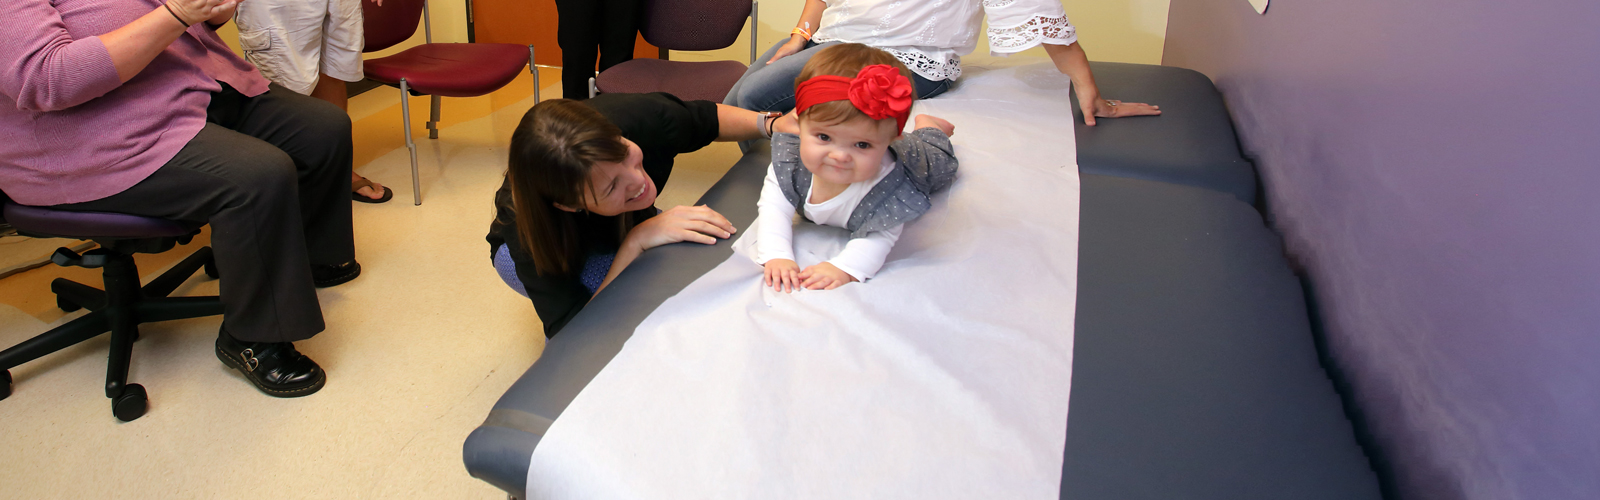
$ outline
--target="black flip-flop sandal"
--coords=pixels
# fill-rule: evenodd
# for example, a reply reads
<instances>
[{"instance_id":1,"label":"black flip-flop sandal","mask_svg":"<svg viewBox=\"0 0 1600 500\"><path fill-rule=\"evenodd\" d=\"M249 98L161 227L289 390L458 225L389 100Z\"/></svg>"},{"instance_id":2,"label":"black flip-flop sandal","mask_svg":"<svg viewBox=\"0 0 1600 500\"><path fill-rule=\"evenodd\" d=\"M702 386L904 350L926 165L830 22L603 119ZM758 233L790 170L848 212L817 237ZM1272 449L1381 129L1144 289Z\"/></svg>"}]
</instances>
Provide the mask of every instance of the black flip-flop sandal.
<instances>
[{"instance_id":1,"label":"black flip-flop sandal","mask_svg":"<svg viewBox=\"0 0 1600 500\"><path fill-rule=\"evenodd\" d=\"M393 191L388 187L384 185L382 197L374 199L361 194L357 191L363 187L371 187L375 184L363 177L360 181L353 182L351 193L353 201L375 204L389 202L393 197Z\"/></svg>"}]
</instances>

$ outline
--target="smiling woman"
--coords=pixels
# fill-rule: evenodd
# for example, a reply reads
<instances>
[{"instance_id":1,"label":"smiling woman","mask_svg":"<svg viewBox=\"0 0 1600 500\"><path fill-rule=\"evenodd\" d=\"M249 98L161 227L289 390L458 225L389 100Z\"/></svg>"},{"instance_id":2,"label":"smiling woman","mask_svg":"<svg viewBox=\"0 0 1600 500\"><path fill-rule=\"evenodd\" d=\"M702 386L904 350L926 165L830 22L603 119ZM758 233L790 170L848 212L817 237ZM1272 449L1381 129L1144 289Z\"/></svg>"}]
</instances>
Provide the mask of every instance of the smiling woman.
<instances>
[{"instance_id":1,"label":"smiling woman","mask_svg":"<svg viewBox=\"0 0 1600 500\"><path fill-rule=\"evenodd\" d=\"M669 178L676 155L698 150L714 141L733 141L760 138L760 114L705 101L683 101L665 93L650 94L605 94L583 102L560 99L541 102L527 112L512 137L506 179L496 196L497 216L488 235L493 262L509 285L532 300L549 336L553 336L596 294L645 250L669 243L688 241L709 244L731 236L736 228L710 208L678 206L662 211L655 207L656 196Z\"/></svg>"}]
</instances>

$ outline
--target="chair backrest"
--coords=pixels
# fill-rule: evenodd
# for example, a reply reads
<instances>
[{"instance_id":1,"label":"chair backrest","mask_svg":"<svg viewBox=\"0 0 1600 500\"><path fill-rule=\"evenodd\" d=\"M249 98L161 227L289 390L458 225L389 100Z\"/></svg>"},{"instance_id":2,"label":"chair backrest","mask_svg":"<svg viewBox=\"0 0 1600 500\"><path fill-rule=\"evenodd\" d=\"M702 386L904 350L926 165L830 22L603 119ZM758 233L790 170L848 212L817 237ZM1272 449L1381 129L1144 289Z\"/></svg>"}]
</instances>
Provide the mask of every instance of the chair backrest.
<instances>
[{"instance_id":1,"label":"chair backrest","mask_svg":"<svg viewBox=\"0 0 1600 500\"><path fill-rule=\"evenodd\" d=\"M643 10L640 31L645 40L658 47L673 50L699 51L720 49L732 45L737 39L751 15L752 0L646 0Z\"/></svg>"},{"instance_id":2,"label":"chair backrest","mask_svg":"<svg viewBox=\"0 0 1600 500\"><path fill-rule=\"evenodd\" d=\"M384 0L382 7L369 0L360 0L363 11L364 48L362 52L372 52L386 49L407 40L415 33L423 15L426 0Z\"/></svg>"}]
</instances>

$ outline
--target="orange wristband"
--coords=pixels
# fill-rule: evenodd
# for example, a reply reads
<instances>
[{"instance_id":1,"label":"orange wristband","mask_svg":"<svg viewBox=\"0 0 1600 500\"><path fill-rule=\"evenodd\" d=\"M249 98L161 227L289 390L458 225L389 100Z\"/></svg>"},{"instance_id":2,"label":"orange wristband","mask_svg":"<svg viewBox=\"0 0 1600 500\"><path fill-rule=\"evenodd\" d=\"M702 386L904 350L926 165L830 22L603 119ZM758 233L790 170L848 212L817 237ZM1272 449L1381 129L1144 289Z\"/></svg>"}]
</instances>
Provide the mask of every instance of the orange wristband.
<instances>
[{"instance_id":1,"label":"orange wristband","mask_svg":"<svg viewBox=\"0 0 1600 500\"><path fill-rule=\"evenodd\" d=\"M795 27L790 34L793 35L799 34L808 41L812 38L812 34L808 31L803 28L799 27Z\"/></svg>"}]
</instances>

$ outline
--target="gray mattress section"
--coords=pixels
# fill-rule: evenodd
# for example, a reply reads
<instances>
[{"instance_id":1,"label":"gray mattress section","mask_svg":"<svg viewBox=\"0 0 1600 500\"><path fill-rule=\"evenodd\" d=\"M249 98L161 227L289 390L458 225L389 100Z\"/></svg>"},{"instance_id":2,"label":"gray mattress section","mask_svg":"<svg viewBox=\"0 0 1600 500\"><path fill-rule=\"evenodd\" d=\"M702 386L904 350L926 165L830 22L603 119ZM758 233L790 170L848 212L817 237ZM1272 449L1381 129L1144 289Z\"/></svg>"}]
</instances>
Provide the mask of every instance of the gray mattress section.
<instances>
[{"instance_id":1,"label":"gray mattress section","mask_svg":"<svg viewBox=\"0 0 1600 500\"><path fill-rule=\"evenodd\" d=\"M1078 158L1081 173L1154 180L1215 190L1230 194L1248 204L1255 204L1257 183L1254 167L1241 155L1234 129L1221 95L1206 76L1193 70L1163 66L1093 62L1091 66L1098 88L1108 97L1118 100L1156 104L1162 108L1162 116L1097 120L1096 127L1076 127ZM1082 123L1081 110L1073 99L1075 119Z\"/></svg>"},{"instance_id":2,"label":"gray mattress section","mask_svg":"<svg viewBox=\"0 0 1600 500\"><path fill-rule=\"evenodd\" d=\"M1277 238L1249 205L1214 191L1129 179L1084 174L1074 376L1063 469L1062 498L1179 498L1212 499L1269 498L1379 499L1376 481L1330 382L1318 364L1298 283L1284 261ZM530 454L547 426L615 354L639 322L660 303L732 253L725 242L714 247L676 245L648 252L550 342L540 359L495 406L488 419L466 440L465 457L469 473L520 496ZM755 199L767 157L757 153L743 159L702 199L741 226L753 219Z\"/></svg>"},{"instance_id":3,"label":"gray mattress section","mask_svg":"<svg viewBox=\"0 0 1600 500\"><path fill-rule=\"evenodd\" d=\"M1070 410L1064 454L1062 499L1381 499L1376 478L1327 375L1319 364L1299 281L1288 267L1279 239L1252 208L1217 192L1154 182L1084 174L1082 180L1078 298Z\"/></svg>"}]
</instances>

